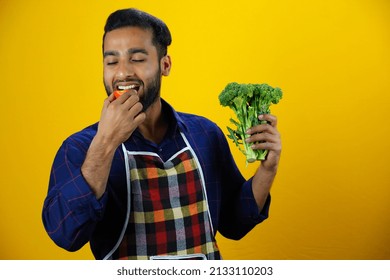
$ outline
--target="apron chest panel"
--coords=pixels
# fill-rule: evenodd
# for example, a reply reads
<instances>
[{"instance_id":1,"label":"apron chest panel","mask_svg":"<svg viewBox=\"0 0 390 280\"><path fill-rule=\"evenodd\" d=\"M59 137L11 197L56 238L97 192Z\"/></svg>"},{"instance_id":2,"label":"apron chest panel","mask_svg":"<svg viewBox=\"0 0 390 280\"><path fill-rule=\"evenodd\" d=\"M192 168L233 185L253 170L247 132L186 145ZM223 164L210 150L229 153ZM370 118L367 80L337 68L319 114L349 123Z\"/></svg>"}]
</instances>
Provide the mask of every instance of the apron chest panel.
<instances>
[{"instance_id":1,"label":"apron chest panel","mask_svg":"<svg viewBox=\"0 0 390 280\"><path fill-rule=\"evenodd\" d=\"M219 259L220 257L213 233L205 190L199 164L195 155L190 147L186 147L165 163L157 155L146 152L128 152L127 157L130 177L131 195L131 209L127 227L124 235L112 257L122 259L156 259L160 258L187 259L192 256L202 256L208 259Z\"/></svg>"}]
</instances>

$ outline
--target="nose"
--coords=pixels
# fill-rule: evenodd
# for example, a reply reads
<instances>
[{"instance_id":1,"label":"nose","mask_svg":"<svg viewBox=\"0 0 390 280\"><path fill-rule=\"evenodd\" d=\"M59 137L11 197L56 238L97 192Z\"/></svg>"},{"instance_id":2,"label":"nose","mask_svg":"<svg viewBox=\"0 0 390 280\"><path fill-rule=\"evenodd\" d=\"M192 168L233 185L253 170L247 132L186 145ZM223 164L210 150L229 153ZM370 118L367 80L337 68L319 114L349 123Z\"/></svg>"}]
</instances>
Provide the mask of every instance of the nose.
<instances>
[{"instance_id":1,"label":"nose","mask_svg":"<svg viewBox=\"0 0 390 280\"><path fill-rule=\"evenodd\" d=\"M118 61L118 66L116 74L117 79L125 79L134 75L134 71L133 67L130 62L124 61L120 61L119 63Z\"/></svg>"}]
</instances>

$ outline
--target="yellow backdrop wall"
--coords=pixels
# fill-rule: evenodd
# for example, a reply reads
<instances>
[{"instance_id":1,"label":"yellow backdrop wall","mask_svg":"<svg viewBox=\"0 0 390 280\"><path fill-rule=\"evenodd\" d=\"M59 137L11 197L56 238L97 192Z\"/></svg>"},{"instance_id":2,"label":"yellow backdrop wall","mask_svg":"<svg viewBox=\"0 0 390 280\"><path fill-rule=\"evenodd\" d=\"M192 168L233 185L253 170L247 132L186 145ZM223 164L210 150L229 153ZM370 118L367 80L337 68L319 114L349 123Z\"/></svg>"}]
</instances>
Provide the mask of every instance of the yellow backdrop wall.
<instances>
[{"instance_id":1,"label":"yellow backdrop wall","mask_svg":"<svg viewBox=\"0 0 390 280\"><path fill-rule=\"evenodd\" d=\"M268 1L204 1L96 1L0 0L0 78L1 84L0 121L1 200L0 207L0 259L93 259L88 246L75 253L69 253L55 246L44 231L41 220L41 208L46 193L51 164L58 147L67 136L98 120L105 93L102 83L101 37L105 19L115 8L138 7L164 19L173 33L173 45L169 51L173 61L172 74L163 81L162 96L178 109L206 116L225 129L232 112L219 105L217 96L228 82L265 83L283 88L285 98L271 110L278 118L283 141L283 154L278 175L272 190L273 201L269 219L237 243L217 236L225 259L390 259L390 171L387 163L390 156L390 51L390 2L386 0ZM244 175L249 178L254 172L257 164L246 166L244 157L232 146L234 156Z\"/></svg>"}]
</instances>

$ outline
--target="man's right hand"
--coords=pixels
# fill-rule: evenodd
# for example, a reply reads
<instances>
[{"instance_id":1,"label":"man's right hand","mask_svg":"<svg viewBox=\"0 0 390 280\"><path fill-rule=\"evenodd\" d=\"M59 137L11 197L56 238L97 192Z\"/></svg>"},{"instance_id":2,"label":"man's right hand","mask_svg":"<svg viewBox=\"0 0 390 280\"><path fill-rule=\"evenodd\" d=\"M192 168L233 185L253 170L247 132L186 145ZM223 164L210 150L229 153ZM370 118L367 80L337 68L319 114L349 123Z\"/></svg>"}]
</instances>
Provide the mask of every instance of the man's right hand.
<instances>
[{"instance_id":1,"label":"man's right hand","mask_svg":"<svg viewBox=\"0 0 390 280\"><path fill-rule=\"evenodd\" d=\"M108 180L109 172L111 168L113 157L118 146L129 138L136 128L145 120L146 116L142 111L143 105L139 102L139 98L135 91L131 90L122 94L119 98L115 99L113 92L109 97L105 99L102 111L97 133L92 141L87 153L86 158L81 168L83 176L91 188L97 199L98 199L104 194Z\"/></svg>"},{"instance_id":2,"label":"man's right hand","mask_svg":"<svg viewBox=\"0 0 390 280\"><path fill-rule=\"evenodd\" d=\"M145 114L142 110L142 105L139 101L139 98L135 90L128 90L116 99L113 93L104 101L104 103L98 128L97 137L101 137L107 143L111 143L112 146L116 148L130 137L133 132L145 119Z\"/></svg>"}]
</instances>

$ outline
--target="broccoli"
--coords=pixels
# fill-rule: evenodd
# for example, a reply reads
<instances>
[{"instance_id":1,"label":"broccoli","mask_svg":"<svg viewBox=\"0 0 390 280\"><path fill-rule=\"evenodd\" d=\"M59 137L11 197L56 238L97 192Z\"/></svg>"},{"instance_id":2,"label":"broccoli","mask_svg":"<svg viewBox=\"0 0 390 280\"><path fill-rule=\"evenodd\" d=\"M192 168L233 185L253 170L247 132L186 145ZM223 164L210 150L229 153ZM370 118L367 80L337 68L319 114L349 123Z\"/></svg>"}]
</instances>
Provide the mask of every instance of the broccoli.
<instances>
[{"instance_id":1,"label":"broccoli","mask_svg":"<svg viewBox=\"0 0 390 280\"><path fill-rule=\"evenodd\" d=\"M257 160L264 160L268 152L267 150L252 150L250 146L252 146L244 141L250 135L246 135L247 130L252 127L262 123L266 123L266 121L259 121L258 116L262 114L270 114L270 109L269 108L271 104L277 104L282 97L282 92L280 88L274 88L266 84L241 84L234 82L228 84L219 96L219 101L222 106L229 107L235 112L238 122L232 118L229 120L236 126L235 130L229 127L227 127L229 133L228 138L232 139L241 152L246 156L246 162L251 163Z\"/></svg>"}]
</instances>

